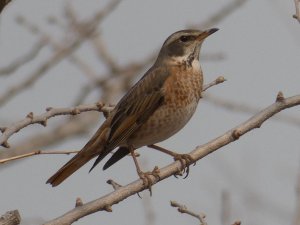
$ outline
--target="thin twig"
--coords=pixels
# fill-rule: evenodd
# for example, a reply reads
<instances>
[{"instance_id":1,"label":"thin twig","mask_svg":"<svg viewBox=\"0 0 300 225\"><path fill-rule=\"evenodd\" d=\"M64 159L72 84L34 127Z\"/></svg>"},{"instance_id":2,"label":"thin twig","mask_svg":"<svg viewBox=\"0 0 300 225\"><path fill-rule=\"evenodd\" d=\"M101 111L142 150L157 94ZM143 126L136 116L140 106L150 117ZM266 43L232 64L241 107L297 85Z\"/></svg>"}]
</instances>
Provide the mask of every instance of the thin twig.
<instances>
[{"instance_id":1,"label":"thin twig","mask_svg":"<svg viewBox=\"0 0 300 225\"><path fill-rule=\"evenodd\" d=\"M204 21L198 24L190 26L190 28L195 28L206 29L211 27L222 21L227 17L237 10L239 8L245 4L248 0L233 0L223 7L219 8L221 9L217 11L210 16Z\"/></svg>"},{"instance_id":2,"label":"thin twig","mask_svg":"<svg viewBox=\"0 0 300 225\"><path fill-rule=\"evenodd\" d=\"M232 111L240 113L253 114L254 114L262 110L258 107L247 104L235 102L231 100L224 99L223 97L215 96L208 93L206 93L204 98L202 99L205 100L209 103L211 103L222 108L222 109L226 109ZM279 121L293 126L300 127L300 120L299 116L285 115L287 114L282 114L278 115L275 116L270 119L274 120Z\"/></svg>"},{"instance_id":3,"label":"thin twig","mask_svg":"<svg viewBox=\"0 0 300 225\"><path fill-rule=\"evenodd\" d=\"M68 154L66 155L76 153L80 152L78 151L80 150L66 151L46 151L36 150L38 151L33 151L29 153L24 154L12 157L4 159L0 159L0 164L5 163L19 159L20 159L36 155L43 155L48 154L46 155L53 154Z\"/></svg>"},{"instance_id":4,"label":"thin twig","mask_svg":"<svg viewBox=\"0 0 300 225\"><path fill-rule=\"evenodd\" d=\"M223 190L221 194L221 223L225 225L225 224L229 224L230 219L231 215L230 193L226 190Z\"/></svg>"},{"instance_id":5,"label":"thin twig","mask_svg":"<svg viewBox=\"0 0 300 225\"><path fill-rule=\"evenodd\" d=\"M300 173L298 170L297 182L296 180L295 195L296 195L295 198L295 209L293 223L295 225L300 225Z\"/></svg>"},{"instance_id":6,"label":"thin twig","mask_svg":"<svg viewBox=\"0 0 300 225\"><path fill-rule=\"evenodd\" d=\"M11 87L0 97L0 106L22 91L29 87L34 83L35 83L37 79L41 77L41 75L46 73L48 70L54 66L64 58L68 56L82 44L84 40L92 35L96 29L99 23L107 14L111 12L120 1L121 0L114 0L109 3L105 8L98 13L88 22L88 26L86 26L85 33L81 33L81 36L77 38L69 43L62 45L65 46L53 54L50 58L43 63L30 75L26 76L28 78L22 82Z\"/></svg>"},{"instance_id":7,"label":"thin twig","mask_svg":"<svg viewBox=\"0 0 300 225\"><path fill-rule=\"evenodd\" d=\"M217 85L226 81L226 80L223 76L219 76L218 78L210 83L203 86L203 91L205 91L209 88L213 86Z\"/></svg>"},{"instance_id":8,"label":"thin twig","mask_svg":"<svg viewBox=\"0 0 300 225\"><path fill-rule=\"evenodd\" d=\"M8 127L0 127L2 134L0 137L0 146L2 145L4 147L9 148L8 139L15 133L31 124L40 124L46 127L48 119L60 115L75 115L79 114L83 112L92 111L97 111L102 112L107 115L114 107L103 104L105 103L98 102L98 103L87 105L81 105L73 107L65 108L50 108L52 107L47 108L45 113L36 116L32 113L28 114L25 119L17 122ZM204 86L203 91L204 91L211 87L221 83L225 81L224 77L221 76L212 82Z\"/></svg>"},{"instance_id":9,"label":"thin twig","mask_svg":"<svg viewBox=\"0 0 300 225\"><path fill-rule=\"evenodd\" d=\"M37 43L35 43L33 47L24 55L18 58L14 61L9 64L9 65L5 67L0 69L0 76L8 75L13 73L22 66L34 59L45 45L47 44L45 40L46 39L41 38Z\"/></svg>"},{"instance_id":10,"label":"thin twig","mask_svg":"<svg viewBox=\"0 0 300 225\"><path fill-rule=\"evenodd\" d=\"M82 40L81 39L77 39L70 44L56 52L47 60L42 63L32 74L25 76L27 79L7 89L5 93L0 96L0 106L5 104L7 102L12 98L29 87L33 84L44 74L51 68L61 61L64 58L71 54L74 50L78 48L82 42Z\"/></svg>"},{"instance_id":11,"label":"thin twig","mask_svg":"<svg viewBox=\"0 0 300 225\"><path fill-rule=\"evenodd\" d=\"M91 35L91 43L92 43L94 47L93 49L97 51L96 52L100 60L101 61L108 66L108 67L112 73L117 73L119 67L116 62L110 54L107 49L105 44L103 42L101 35L99 31L96 31L92 37ZM87 22L81 22L79 21L75 12L70 2L69 1L65 8L65 14L69 22L69 25L73 31L74 30L77 34L81 35L82 31L84 33L87 26ZM97 12L96 15L98 14Z\"/></svg>"},{"instance_id":12,"label":"thin twig","mask_svg":"<svg viewBox=\"0 0 300 225\"><path fill-rule=\"evenodd\" d=\"M42 36L39 38L41 39L52 47L54 51L58 51L63 48L65 44L63 44L59 43L52 38L51 35L44 31L39 27L31 21L23 17L19 16L18 19L18 23L28 30L30 32L33 34ZM68 58L69 61L73 63L82 71L84 75L88 76L89 79L94 82L97 78L98 77L95 71L93 70L92 70L91 66L86 63L83 59L79 57L74 54L70 54ZM53 19L56 21L55 17ZM64 29L66 28L61 28Z\"/></svg>"},{"instance_id":13,"label":"thin twig","mask_svg":"<svg viewBox=\"0 0 300 225\"><path fill-rule=\"evenodd\" d=\"M82 136L86 134L90 131L92 125L96 125L99 121L99 115L91 113L92 114L88 116L76 117L72 117L64 121L61 121L53 128L44 132L40 132L36 134L32 137L28 137L20 142L15 146L11 148L7 149L1 149L0 154L0 158L3 159L13 157L18 155L32 152L32 149L40 149L46 146L56 145L61 142L71 137Z\"/></svg>"},{"instance_id":14,"label":"thin twig","mask_svg":"<svg viewBox=\"0 0 300 225\"><path fill-rule=\"evenodd\" d=\"M206 215L205 214L200 212L201 213L195 213L187 208L185 205L180 204L175 201L171 201L170 203L172 207L177 207L177 209L180 213L184 213L192 216L193 217L197 218L200 222L200 225L207 225L207 222L205 220Z\"/></svg>"},{"instance_id":15,"label":"thin twig","mask_svg":"<svg viewBox=\"0 0 300 225\"><path fill-rule=\"evenodd\" d=\"M48 125L47 124L47 120L55 116L62 115L75 115L79 114L83 112L92 111L96 111L103 112L107 113L112 110L112 107L106 105L100 102L97 103L88 105L80 105L75 107L65 108L52 108L50 107L46 109L46 112L40 115L34 116L33 113L29 113L26 117L26 118L8 127L0 127L0 132L1 130L2 134L0 137L0 144L4 147L9 147L8 140L8 138L12 136L15 133L22 129L31 124L40 124L44 126Z\"/></svg>"},{"instance_id":16,"label":"thin twig","mask_svg":"<svg viewBox=\"0 0 300 225\"><path fill-rule=\"evenodd\" d=\"M108 68L109 68L111 73L119 73L120 68L119 67L116 61L112 56L107 49L107 47L104 42L100 33L101 32L95 32L95 35L92 36L91 41L98 56L101 61L105 63Z\"/></svg>"},{"instance_id":17,"label":"thin twig","mask_svg":"<svg viewBox=\"0 0 300 225\"><path fill-rule=\"evenodd\" d=\"M187 163L186 167L226 145L235 141L243 135L252 130L261 126L264 122L277 113L285 109L299 105L300 105L300 94L292 97L286 98L280 101L277 101L243 123L231 129L222 135L207 143L198 147L188 154L194 159ZM85 204L78 208L73 209L61 216L57 218L45 223L45 225L53 225L70 224L87 215L104 210L107 206L111 206L139 192L148 188L141 179L139 179L125 186L123 186L117 190L105 196ZM178 173L178 171L182 171L182 164L178 161L160 169L159 178L152 176L150 178L153 185L158 182Z\"/></svg>"},{"instance_id":18,"label":"thin twig","mask_svg":"<svg viewBox=\"0 0 300 225\"><path fill-rule=\"evenodd\" d=\"M117 190L123 186L119 184L111 179L109 179L109 181L108 179L106 183L112 185L113 189L116 190Z\"/></svg>"}]
</instances>

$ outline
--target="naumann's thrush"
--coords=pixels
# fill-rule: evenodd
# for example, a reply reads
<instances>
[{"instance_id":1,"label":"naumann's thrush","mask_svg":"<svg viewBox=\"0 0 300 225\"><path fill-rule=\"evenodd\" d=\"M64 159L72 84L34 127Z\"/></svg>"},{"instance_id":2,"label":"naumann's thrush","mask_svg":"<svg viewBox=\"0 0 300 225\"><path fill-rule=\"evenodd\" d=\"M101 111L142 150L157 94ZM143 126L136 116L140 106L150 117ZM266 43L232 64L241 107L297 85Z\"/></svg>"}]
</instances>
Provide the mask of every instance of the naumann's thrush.
<instances>
[{"instance_id":1,"label":"naumann's thrush","mask_svg":"<svg viewBox=\"0 0 300 225\"><path fill-rule=\"evenodd\" d=\"M149 146L167 139L183 128L193 115L200 99L203 85L203 76L199 61L199 54L201 46L205 38L217 31L217 27L206 31L194 30L184 30L171 34L164 43L154 64L145 74L122 98L115 107L101 126L81 151L77 154L52 176L47 182L54 186L58 185L85 164L93 158L97 157L90 171L106 156L116 148L118 148L108 161L107 161L102 169L106 169L131 152L137 169L138 175L146 182L150 173L143 173L140 169L134 153L134 150L143 146ZM188 160L187 155L176 153L157 147L155 148L171 155L177 160Z\"/></svg>"}]
</instances>

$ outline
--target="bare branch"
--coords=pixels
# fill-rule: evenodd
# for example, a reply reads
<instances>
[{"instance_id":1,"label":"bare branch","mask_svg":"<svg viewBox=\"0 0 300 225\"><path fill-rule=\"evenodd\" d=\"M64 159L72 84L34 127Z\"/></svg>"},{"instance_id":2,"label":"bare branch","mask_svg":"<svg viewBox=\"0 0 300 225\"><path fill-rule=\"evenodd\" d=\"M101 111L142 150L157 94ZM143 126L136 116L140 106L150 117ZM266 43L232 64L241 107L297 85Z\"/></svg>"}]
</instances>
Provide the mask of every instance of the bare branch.
<instances>
[{"instance_id":1,"label":"bare branch","mask_svg":"<svg viewBox=\"0 0 300 225\"><path fill-rule=\"evenodd\" d=\"M121 4L121 0L111 0L106 6L104 9L95 14L92 20L90 20L94 22L93 23L97 25L101 20L105 18L117 7L120 2Z\"/></svg>"},{"instance_id":2,"label":"bare branch","mask_svg":"<svg viewBox=\"0 0 300 225\"><path fill-rule=\"evenodd\" d=\"M26 76L28 78L23 81L22 82L10 87L1 97L0 95L0 106L4 104L9 100L22 91L29 87L33 84L44 74L51 68L54 66L64 58L71 54L74 50L78 48L82 42L81 39L77 39L70 44L55 53L47 60L43 63L31 74Z\"/></svg>"},{"instance_id":3,"label":"bare branch","mask_svg":"<svg viewBox=\"0 0 300 225\"><path fill-rule=\"evenodd\" d=\"M223 76L219 76L217 79L210 83L203 86L203 91L205 91L209 88L218 84L225 82L226 80Z\"/></svg>"},{"instance_id":4,"label":"bare branch","mask_svg":"<svg viewBox=\"0 0 300 225\"><path fill-rule=\"evenodd\" d=\"M19 58L14 61L9 65L5 67L0 69L0 76L7 75L8 75L14 72L22 66L35 58L41 50L46 44L45 40L44 39L40 39L32 48L32 49L23 56Z\"/></svg>"},{"instance_id":5,"label":"bare branch","mask_svg":"<svg viewBox=\"0 0 300 225\"><path fill-rule=\"evenodd\" d=\"M80 150L66 151L44 151L38 150L36 151L35 151L28 153L12 157L3 159L0 159L0 164L15 160L28 157L35 155L50 154L68 154L66 155L76 153L80 152L78 151Z\"/></svg>"},{"instance_id":6,"label":"bare branch","mask_svg":"<svg viewBox=\"0 0 300 225\"><path fill-rule=\"evenodd\" d=\"M298 174L295 191L296 196L295 201L296 199L296 205L294 215L294 219L293 224L296 225L300 225L300 173L298 170Z\"/></svg>"},{"instance_id":7,"label":"bare branch","mask_svg":"<svg viewBox=\"0 0 300 225\"><path fill-rule=\"evenodd\" d=\"M150 196L148 195L142 197L142 202L144 210L144 215L145 213L144 219L145 223L143 224L148 225L155 225L156 220L155 207L152 203L152 200Z\"/></svg>"},{"instance_id":8,"label":"bare branch","mask_svg":"<svg viewBox=\"0 0 300 225\"><path fill-rule=\"evenodd\" d=\"M257 107L242 103L238 103L231 100L227 100L221 97L215 96L212 95L207 93L203 99L210 103L228 110L237 112L241 113L254 114L260 111L261 109ZM293 126L300 127L300 119L298 116L294 116L290 115L281 114L271 118L271 119L286 123Z\"/></svg>"},{"instance_id":9,"label":"bare branch","mask_svg":"<svg viewBox=\"0 0 300 225\"><path fill-rule=\"evenodd\" d=\"M84 40L92 35L96 29L99 23L107 14L111 12L120 1L121 0L114 0L109 3L105 8L98 13L88 22L84 33L81 33L81 36L72 41L68 41L72 43L63 44L65 46L53 54L50 58L43 63L30 75L26 76L27 79L20 83L16 85L9 88L0 98L0 106L22 91L29 87L39 78L51 68L54 66L64 58L67 57L82 44Z\"/></svg>"},{"instance_id":10,"label":"bare branch","mask_svg":"<svg viewBox=\"0 0 300 225\"><path fill-rule=\"evenodd\" d=\"M113 189L116 190L117 190L121 187L123 186L119 184L111 179L109 179L109 181L108 179L106 183L112 185Z\"/></svg>"},{"instance_id":11,"label":"bare branch","mask_svg":"<svg viewBox=\"0 0 300 225\"><path fill-rule=\"evenodd\" d=\"M12 157L32 152L32 149L39 149L46 146L50 146L56 144L65 140L68 138L80 135L81 136L87 133L91 128L91 126L97 124L99 121L99 114L92 114L88 116L78 117L72 117L66 121L62 121L56 126L52 129L45 132L41 132L20 142L15 146L8 149L4 149L0 151L0 158L3 159Z\"/></svg>"},{"instance_id":12,"label":"bare branch","mask_svg":"<svg viewBox=\"0 0 300 225\"><path fill-rule=\"evenodd\" d=\"M19 16L18 19L18 23L28 30L30 32L36 35L40 35L43 42L48 44L55 50L53 51L58 51L63 48L65 44L63 44L59 43L52 38L48 33L42 30L42 29L32 22L27 20L26 18ZM97 80L97 75L86 62L77 56L73 54L69 54L68 60L75 64L81 71L82 71L84 75L86 75L93 81ZM55 17L52 19L56 21ZM66 28L61 28L64 29Z\"/></svg>"},{"instance_id":13,"label":"bare branch","mask_svg":"<svg viewBox=\"0 0 300 225\"><path fill-rule=\"evenodd\" d=\"M2 127L0 130L2 131L2 135L0 137L0 144L4 147L9 147L7 141L10 136L22 129L31 124L40 124L44 126L48 125L47 124L47 120L55 116L62 115L76 115L82 113L80 112L95 111L105 112L107 113L112 110L112 107L111 107L99 102L94 104L88 105L80 105L75 107L67 108L47 108L45 113L35 116L31 113L28 114L25 119L15 123L9 127Z\"/></svg>"},{"instance_id":14,"label":"bare branch","mask_svg":"<svg viewBox=\"0 0 300 225\"><path fill-rule=\"evenodd\" d=\"M195 25L189 26L192 28L200 28L202 29L211 27L222 21L227 17L237 10L237 9L245 4L248 0L233 0L233 1L229 3L216 12L212 15L205 21L197 25Z\"/></svg>"},{"instance_id":15,"label":"bare branch","mask_svg":"<svg viewBox=\"0 0 300 225\"><path fill-rule=\"evenodd\" d=\"M221 220L222 224L229 224L231 213L230 195L228 191L224 190L223 190L221 194Z\"/></svg>"},{"instance_id":16,"label":"bare branch","mask_svg":"<svg viewBox=\"0 0 300 225\"><path fill-rule=\"evenodd\" d=\"M28 126L32 124L40 124L46 127L47 123L47 120L55 116L62 115L75 115L79 114L83 112L92 111L97 111L102 112L107 115L114 107L103 104L105 103L98 102L98 103L87 105L80 105L75 107L65 108L52 108L50 107L45 110L48 111L40 115L34 116L32 112L27 115L25 119L15 123L9 127L0 127L2 134L0 137L0 144L4 147L9 148L8 139L15 133ZM224 77L220 76L214 81L204 86L203 91L204 91L211 87L221 83L225 81Z\"/></svg>"},{"instance_id":17,"label":"bare branch","mask_svg":"<svg viewBox=\"0 0 300 225\"><path fill-rule=\"evenodd\" d=\"M185 166L190 165L213 152L230 143L235 141L243 135L252 130L261 126L263 122L264 122L277 113L283 110L300 104L300 95L291 97L286 98L282 101L278 101L274 103L249 119L245 122L228 131L222 135L207 143L198 147L188 154L194 159ZM100 211L105 210L106 208L118 203L128 197L148 188L148 187L144 185L142 180L140 179L121 187L117 190L96 200L92 201L74 209L55 219L45 223L45 225L55 225L70 224L87 215ZM154 176L150 177L152 181L153 185L158 182L178 173L178 171L182 171L182 164L178 161L177 161L161 169L160 170L159 175L160 179Z\"/></svg>"},{"instance_id":18,"label":"bare branch","mask_svg":"<svg viewBox=\"0 0 300 225\"><path fill-rule=\"evenodd\" d=\"M101 35L100 32L95 32L95 34L91 39L91 41L95 48L97 54L100 59L109 67L111 72L114 73L118 73L120 69L116 61L107 50L107 46L105 45Z\"/></svg>"},{"instance_id":19,"label":"bare branch","mask_svg":"<svg viewBox=\"0 0 300 225\"><path fill-rule=\"evenodd\" d=\"M177 207L177 209L180 213L184 213L192 216L193 217L197 218L200 222L200 225L207 225L206 221L205 220L206 215L205 214L200 212L201 213L195 213L190 210L184 205L180 204L175 201L171 201L170 203L172 207Z\"/></svg>"}]
</instances>

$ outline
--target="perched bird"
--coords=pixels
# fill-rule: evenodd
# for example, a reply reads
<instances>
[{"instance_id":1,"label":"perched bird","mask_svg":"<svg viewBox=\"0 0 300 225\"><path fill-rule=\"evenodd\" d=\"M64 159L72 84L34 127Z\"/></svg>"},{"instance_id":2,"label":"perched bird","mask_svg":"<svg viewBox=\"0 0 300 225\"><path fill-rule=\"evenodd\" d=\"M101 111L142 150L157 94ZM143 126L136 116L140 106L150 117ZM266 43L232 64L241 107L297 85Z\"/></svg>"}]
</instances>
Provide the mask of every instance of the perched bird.
<instances>
[{"instance_id":1,"label":"perched bird","mask_svg":"<svg viewBox=\"0 0 300 225\"><path fill-rule=\"evenodd\" d=\"M173 135L183 128L190 119L194 113L201 97L203 82L203 76L199 61L199 55L201 46L205 38L217 31L217 27L203 31L197 30L182 30L174 33L168 37L164 43L154 64L145 74L121 99L98 130L81 151L77 154L50 178L47 182L54 186L58 185L85 164L93 158L97 157L90 171L106 156L116 148L119 148L106 163L103 168L105 170L119 160L131 152L137 169L138 175L144 180L150 173L143 173L139 166L134 153L134 150L143 146L148 146L165 140ZM175 153L159 147L153 147L159 150L171 155L176 159L181 160L188 160L187 155Z\"/></svg>"}]
</instances>

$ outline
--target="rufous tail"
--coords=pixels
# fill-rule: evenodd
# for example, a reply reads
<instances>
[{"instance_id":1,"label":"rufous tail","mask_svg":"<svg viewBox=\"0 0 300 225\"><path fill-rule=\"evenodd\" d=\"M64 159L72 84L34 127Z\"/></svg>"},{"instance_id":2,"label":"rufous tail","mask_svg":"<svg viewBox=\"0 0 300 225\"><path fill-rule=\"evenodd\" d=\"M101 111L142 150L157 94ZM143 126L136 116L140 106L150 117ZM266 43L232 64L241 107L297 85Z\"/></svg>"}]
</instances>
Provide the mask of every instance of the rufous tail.
<instances>
[{"instance_id":1,"label":"rufous tail","mask_svg":"<svg viewBox=\"0 0 300 225\"><path fill-rule=\"evenodd\" d=\"M95 156L87 154L84 155L80 154L80 152L77 154L61 168L52 176L48 179L46 183L50 183L53 187L58 185L80 168Z\"/></svg>"},{"instance_id":2,"label":"rufous tail","mask_svg":"<svg viewBox=\"0 0 300 225\"><path fill-rule=\"evenodd\" d=\"M93 158L99 155L102 155L105 151L105 143L107 135L109 131L109 128L107 127L107 123L104 122L104 123L98 130L90 140L83 148L79 153L78 153L60 169L52 176L48 179L46 183L50 183L53 187L58 185L89 161Z\"/></svg>"}]
</instances>

